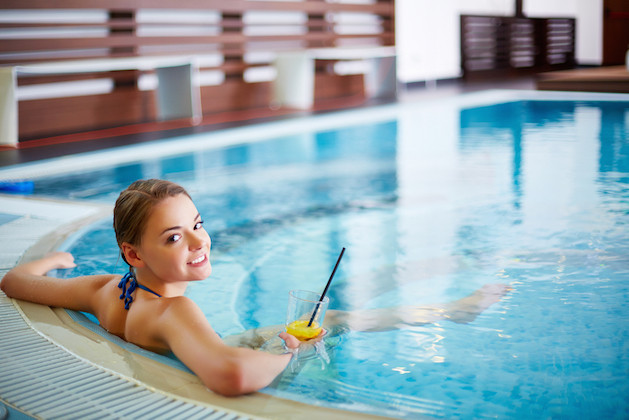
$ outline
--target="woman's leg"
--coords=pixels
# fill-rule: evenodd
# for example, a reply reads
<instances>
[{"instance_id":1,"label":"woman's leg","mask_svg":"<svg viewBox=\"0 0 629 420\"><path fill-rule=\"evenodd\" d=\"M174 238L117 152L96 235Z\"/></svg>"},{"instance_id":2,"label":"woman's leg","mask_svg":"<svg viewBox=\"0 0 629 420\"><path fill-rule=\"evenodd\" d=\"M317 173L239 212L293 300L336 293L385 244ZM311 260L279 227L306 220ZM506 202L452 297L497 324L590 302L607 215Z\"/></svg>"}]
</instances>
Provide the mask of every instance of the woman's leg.
<instances>
[{"instance_id":1,"label":"woman's leg","mask_svg":"<svg viewBox=\"0 0 629 420\"><path fill-rule=\"evenodd\" d=\"M424 325L445 319L457 323L468 323L473 321L479 314L498 301L510 290L509 286L502 284L489 284L482 287L473 293L461 299L449 303L432 305L412 305L395 307L349 311L341 311L329 310L326 314L324 328L332 330L339 328L344 328L355 331L372 332L384 331L412 326Z\"/></svg>"},{"instance_id":2,"label":"woman's leg","mask_svg":"<svg viewBox=\"0 0 629 420\"><path fill-rule=\"evenodd\" d=\"M373 309L368 309L349 311L327 310L323 326L326 331L333 336L341 334L348 330L366 332L373 332L384 331L428 324L443 320L447 320L458 323L470 323L481 313L493 304L497 302L511 289L508 285L500 284L487 284L466 297L449 303L430 305L413 305ZM224 338L225 343L231 346L258 348L285 329L283 325L256 328Z\"/></svg>"}]
</instances>

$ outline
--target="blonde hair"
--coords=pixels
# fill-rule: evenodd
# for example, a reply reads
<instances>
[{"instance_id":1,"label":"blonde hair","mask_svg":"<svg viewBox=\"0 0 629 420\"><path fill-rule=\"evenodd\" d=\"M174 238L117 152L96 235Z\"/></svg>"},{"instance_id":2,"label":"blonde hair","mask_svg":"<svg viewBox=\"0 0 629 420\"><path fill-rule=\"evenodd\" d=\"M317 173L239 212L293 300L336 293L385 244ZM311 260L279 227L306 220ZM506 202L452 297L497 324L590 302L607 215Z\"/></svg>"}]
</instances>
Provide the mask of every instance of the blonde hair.
<instances>
[{"instance_id":1,"label":"blonde hair","mask_svg":"<svg viewBox=\"0 0 629 420\"><path fill-rule=\"evenodd\" d=\"M113 214L113 225L118 245L122 250L122 243L126 242L132 245L140 245L142 236L146 227L146 224L154 206L166 198L183 194L190 198L190 196L185 189L181 186L172 182L158 179L148 179L135 181L121 193L116 201Z\"/></svg>"}]
</instances>

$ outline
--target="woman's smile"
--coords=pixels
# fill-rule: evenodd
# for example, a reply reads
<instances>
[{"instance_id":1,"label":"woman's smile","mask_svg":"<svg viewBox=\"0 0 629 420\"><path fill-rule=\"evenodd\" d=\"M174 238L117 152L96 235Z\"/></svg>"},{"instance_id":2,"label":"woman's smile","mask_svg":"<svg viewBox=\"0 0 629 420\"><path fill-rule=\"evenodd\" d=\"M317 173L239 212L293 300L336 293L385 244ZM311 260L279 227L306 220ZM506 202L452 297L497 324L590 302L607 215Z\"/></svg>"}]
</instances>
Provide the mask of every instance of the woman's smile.
<instances>
[{"instance_id":1,"label":"woman's smile","mask_svg":"<svg viewBox=\"0 0 629 420\"><path fill-rule=\"evenodd\" d=\"M200 266L208 262L208 259L206 254L202 254L202 255L187 263L190 265L196 266Z\"/></svg>"}]
</instances>

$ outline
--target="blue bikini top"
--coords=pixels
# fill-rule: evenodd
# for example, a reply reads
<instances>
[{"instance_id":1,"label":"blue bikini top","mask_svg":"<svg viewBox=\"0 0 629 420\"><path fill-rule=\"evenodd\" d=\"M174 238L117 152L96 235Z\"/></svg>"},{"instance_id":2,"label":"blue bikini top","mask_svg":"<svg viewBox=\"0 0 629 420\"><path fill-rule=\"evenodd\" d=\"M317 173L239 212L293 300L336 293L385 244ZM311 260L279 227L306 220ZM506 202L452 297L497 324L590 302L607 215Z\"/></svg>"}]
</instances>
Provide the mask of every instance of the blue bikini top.
<instances>
[{"instance_id":1,"label":"blue bikini top","mask_svg":"<svg viewBox=\"0 0 629 420\"><path fill-rule=\"evenodd\" d=\"M125 309L128 310L130 305L134 299L132 295L136 288L139 288L149 292L161 298L161 295L142 285L138 283L133 273L130 271L124 275L118 285L118 288L122 289L122 293L118 299L124 299ZM127 284L130 280L130 282L127 288Z\"/></svg>"}]
</instances>

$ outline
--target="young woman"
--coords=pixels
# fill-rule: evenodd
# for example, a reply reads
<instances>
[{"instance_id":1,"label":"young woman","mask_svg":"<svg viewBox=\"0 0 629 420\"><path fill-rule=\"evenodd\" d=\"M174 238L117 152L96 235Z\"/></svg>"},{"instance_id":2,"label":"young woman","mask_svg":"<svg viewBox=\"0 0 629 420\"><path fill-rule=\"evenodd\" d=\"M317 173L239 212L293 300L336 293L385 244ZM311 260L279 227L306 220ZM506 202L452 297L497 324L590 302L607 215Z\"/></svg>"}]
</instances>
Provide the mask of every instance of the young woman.
<instances>
[{"instance_id":1,"label":"young woman","mask_svg":"<svg viewBox=\"0 0 629 420\"><path fill-rule=\"evenodd\" d=\"M172 352L197 375L208 388L223 395L238 395L253 392L270 384L287 366L300 345L299 340L276 327L253 330L224 340L216 333L196 304L183 295L189 282L206 279L211 274L210 253L211 241L199 213L187 192L179 185L164 180L143 180L135 182L120 194L114 209L114 229L122 257L130 267L127 275L98 275L61 279L45 276L51 269L75 267L72 255L62 252L53 253L41 259L17 266L7 273L0 284L1 289L10 297L94 314L105 329L129 342L156 352ZM468 322L506 293L506 286L496 285L485 287L465 298L449 304L423 307L415 306L348 312L329 310L326 316L325 329L350 329L362 331L378 331L428 323L440 319L449 319L455 322ZM287 350L286 354L272 354L254 349L279 332Z\"/></svg>"}]
</instances>

